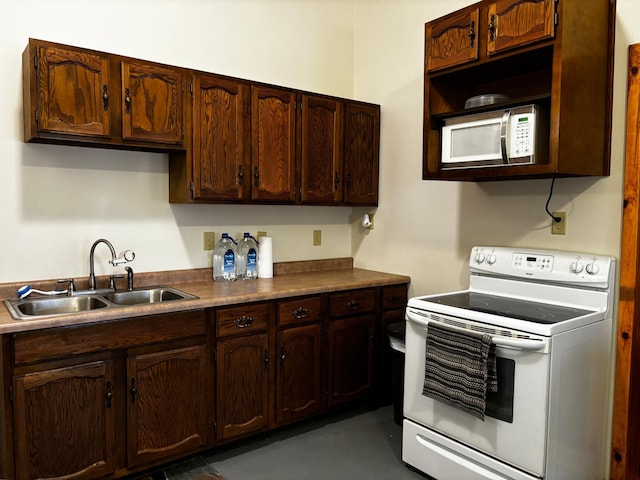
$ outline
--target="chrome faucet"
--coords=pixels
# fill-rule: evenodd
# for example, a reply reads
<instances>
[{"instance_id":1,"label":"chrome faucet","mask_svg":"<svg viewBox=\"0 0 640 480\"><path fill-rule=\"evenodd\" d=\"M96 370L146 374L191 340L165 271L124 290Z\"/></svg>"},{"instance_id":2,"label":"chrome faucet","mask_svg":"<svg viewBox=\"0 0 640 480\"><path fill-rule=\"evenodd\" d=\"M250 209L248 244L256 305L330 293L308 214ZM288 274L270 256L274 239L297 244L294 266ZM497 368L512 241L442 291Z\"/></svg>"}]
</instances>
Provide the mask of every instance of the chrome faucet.
<instances>
[{"instance_id":1,"label":"chrome faucet","mask_svg":"<svg viewBox=\"0 0 640 480\"><path fill-rule=\"evenodd\" d=\"M114 266L134 260L136 254L131 250L126 250L118 257L112 244L107 239L98 239L93 244L90 251L90 271L88 285L89 290L96 290L96 282L94 270L94 254L96 246L100 243L103 243L107 245L111 252L112 257L109 263Z\"/></svg>"}]
</instances>

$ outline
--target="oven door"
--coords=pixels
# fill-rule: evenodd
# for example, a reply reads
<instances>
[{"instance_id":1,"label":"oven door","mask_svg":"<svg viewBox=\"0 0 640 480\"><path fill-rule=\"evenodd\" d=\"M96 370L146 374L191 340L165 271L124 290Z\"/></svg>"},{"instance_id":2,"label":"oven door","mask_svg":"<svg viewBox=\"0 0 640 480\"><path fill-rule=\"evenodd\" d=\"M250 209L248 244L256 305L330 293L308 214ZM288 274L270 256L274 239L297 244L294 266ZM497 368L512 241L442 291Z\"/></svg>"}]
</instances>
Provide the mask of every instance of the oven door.
<instances>
[{"instance_id":1,"label":"oven door","mask_svg":"<svg viewBox=\"0 0 640 480\"><path fill-rule=\"evenodd\" d=\"M428 322L439 321L455 328L459 326L491 334L492 326L440 314L435 314L408 307L405 349L404 416L418 424L433 430L476 450L540 477L544 474L549 383L550 341L545 337L518 332L507 333L504 328L496 329L492 335L496 348L498 383L498 392L488 394L484 421L465 412L423 395L422 391L425 375L426 337Z\"/></svg>"}]
</instances>

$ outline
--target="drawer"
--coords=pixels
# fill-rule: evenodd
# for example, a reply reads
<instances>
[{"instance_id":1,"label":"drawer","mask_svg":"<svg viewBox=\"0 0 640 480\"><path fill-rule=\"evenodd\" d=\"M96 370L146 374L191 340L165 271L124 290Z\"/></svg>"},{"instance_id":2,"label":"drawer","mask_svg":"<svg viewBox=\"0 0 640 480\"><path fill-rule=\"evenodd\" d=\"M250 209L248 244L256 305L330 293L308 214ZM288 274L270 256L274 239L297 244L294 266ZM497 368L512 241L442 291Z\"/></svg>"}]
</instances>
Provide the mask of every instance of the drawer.
<instances>
[{"instance_id":1,"label":"drawer","mask_svg":"<svg viewBox=\"0 0 640 480\"><path fill-rule=\"evenodd\" d=\"M312 297L307 297L279 302L277 306L278 310L277 316L278 320L278 326L289 325L293 325L311 322L320 321L322 317L321 305L322 304L320 295Z\"/></svg>"},{"instance_id":2,"label":"drawer","mask_svg":"<svg viewBox=\"0 0 640 480\"><path fill-rule=\"evenodd\" d=\"M332 317L357 314L371 312L375 312L376 302L376 289L364 289L362 290L357 290L340 293L331 294L329 298L329 315Z\"/></svg>"},{"instance_id":3,"label":"drawer","mask_svg":"<svg viewBox=\"0 0 640 480\"><path fill-rule=\"evenodd\" d=\"M204 311L173 313L87 325L63 327L44 330L17 333L13 335L15 365L22 365L51 359L66 358L75 355L170 341L205 334L205 318Z\"/></svg>"},{"instance_id":4,"label":"drawer","mask_svg":"<svg viewBox=\"0 0 640 480\"><path fill-rule=\"evenodd\" d=\"M266 330L268 326L269 312L269 308L268 304L257 304L253 305L240 305L233 307L220 309L216 311L216 335L219 337L229 336L251 332Z\"/></svg>"},{"instance_id":5,"label":"drawer","mask_svg":"<svg viewBox=\"0 0 640 480\"><path fill-rule=\"evenodd\" d=\"M405 308L407 304L407 285L401 285L384 287L382 291L382 309L387 310Z\"/></svg>"}]
</instances>

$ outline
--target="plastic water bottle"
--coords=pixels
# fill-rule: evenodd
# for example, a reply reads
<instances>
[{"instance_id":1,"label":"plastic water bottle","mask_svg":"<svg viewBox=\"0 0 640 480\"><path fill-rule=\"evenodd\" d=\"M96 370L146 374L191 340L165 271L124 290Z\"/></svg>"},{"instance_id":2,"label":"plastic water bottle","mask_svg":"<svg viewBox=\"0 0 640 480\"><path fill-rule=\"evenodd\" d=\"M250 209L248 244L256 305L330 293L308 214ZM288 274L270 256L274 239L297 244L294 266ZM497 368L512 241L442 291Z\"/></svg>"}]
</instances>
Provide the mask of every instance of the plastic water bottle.
<instances>
[{"instance_id":1,"label":"plastic water bottle","mask_svg":"<svg viewBox=\"0 0 640 480\"><path fill-rule=\"evenodd\" d=\"M258 273L257 269L258 263L258 241L247 232L245 232L243 239L239 242L238 249L237 275L238 279L248 280L258 278Z\"/></svg>"},{"instance_id":2,"label":"plastic water bottle","mask_svg":"<svg viewBox=\"0 0 640 480\"><path fill-rule=\"evenodd\" d=\"M214 281L231 281L236 280L236 271L237 251L236 242L226 233L222 233L222 236L216 244L213 254L213 277Z\"/></svg>"}]
</instances>

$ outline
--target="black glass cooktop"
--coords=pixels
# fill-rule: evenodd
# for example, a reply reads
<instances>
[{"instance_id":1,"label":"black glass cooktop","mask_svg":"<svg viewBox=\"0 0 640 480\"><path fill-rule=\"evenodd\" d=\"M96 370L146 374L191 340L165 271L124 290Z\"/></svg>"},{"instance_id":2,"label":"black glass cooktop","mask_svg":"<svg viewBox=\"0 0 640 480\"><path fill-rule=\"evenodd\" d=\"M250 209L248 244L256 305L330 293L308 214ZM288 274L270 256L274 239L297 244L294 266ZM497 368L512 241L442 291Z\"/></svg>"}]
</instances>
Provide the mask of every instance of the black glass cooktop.
<instances>
[{"instance_id":1,"label":"black glass cooktop","mask_svg":"<svg viewBox=\"0 0 640 480\"><path fill-rule=\"evenodd\" d=\"M461 292L424 299L425 301L495 315L543 324L552 324L583 316L595 312L590 310L568 307L551 304L485 294L474 292Z\"/></svg>"}]
</instances>

